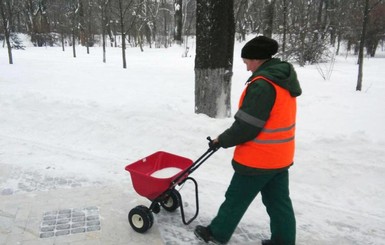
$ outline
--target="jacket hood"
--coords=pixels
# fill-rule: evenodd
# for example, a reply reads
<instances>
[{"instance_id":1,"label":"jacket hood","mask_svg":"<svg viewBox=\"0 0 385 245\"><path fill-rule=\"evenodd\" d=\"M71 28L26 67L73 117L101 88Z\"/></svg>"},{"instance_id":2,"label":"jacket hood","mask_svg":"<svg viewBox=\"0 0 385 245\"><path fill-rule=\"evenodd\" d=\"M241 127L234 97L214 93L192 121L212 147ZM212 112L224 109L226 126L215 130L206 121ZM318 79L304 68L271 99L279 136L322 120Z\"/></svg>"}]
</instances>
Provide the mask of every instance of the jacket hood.
<instances>
[{"instance_id":1,"label":"jacket hood","mask_svg":"<svg viewBox=\"0 0 385 245\"><path fill-rule=\"evenodd\" d=\"M289 63L281 60L277 58L273 58L268 60L257 69L253 74L249 80L256 76L263 76L267 78L272 81L279 86L289 91L292 97L296 97L301 95L302 91L295 71L293 66Z\"/></svg>"}]
</instances>

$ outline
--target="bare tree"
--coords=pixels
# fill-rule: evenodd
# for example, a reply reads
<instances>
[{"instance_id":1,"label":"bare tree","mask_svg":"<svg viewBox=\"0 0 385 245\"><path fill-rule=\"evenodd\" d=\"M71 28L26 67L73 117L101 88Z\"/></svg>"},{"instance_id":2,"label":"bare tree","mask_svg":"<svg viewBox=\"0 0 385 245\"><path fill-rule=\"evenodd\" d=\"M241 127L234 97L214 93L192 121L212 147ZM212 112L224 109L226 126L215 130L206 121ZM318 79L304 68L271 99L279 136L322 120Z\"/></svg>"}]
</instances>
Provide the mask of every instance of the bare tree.
<instances>
[{"instance_id":1,"label":"bare tree","mask_svg":"<svg viewBox=\"0 0 385 245\"><path fill-rule=\"evenodd\" d=\"M153 42L155 42L157 37L157 32L159 23L157 20L158 16L159 18L160 3L157 1L146 0L146 7L147 9L146 14L147 18L146 25L146 36L148 43L151 49Z\"/></svg>"},{"instance_id":2,"label":"bare tree","mask_svg":"<svg viewBox=\"0 0 385 245\"><path fill-rule=\"evenodd\" d=\"M68 21L69 16L68 15L69 9L68 5L65 1L57 0L51 0L46 3L46 11L47 17L49 21L51 34L51 38L52 42L49 44L52 45L56 42L55 38L60 39L62 50L64 53L66 44L67 44L66 39L71 33L69 25L71 21ZM30 16L30 9L26 8L28 12L27 15Z\"/></svg>"},{"instance_id":3,"label":"bare tree","mask_svg":"<svg viewBox=\"0 0 385 245\"><path fill-rule=\"evenodd\" d=\"M163 13L163 29L161 29L161 34L160 32L161 39L160 43L163 43L163 46L166 48L170 47L169 46L169 28L171 15L171 11L168 6L168 4L166 0L161 0L161 9Z\"/></svg>"},{"instance_id":4,"label":"bare tree","mask_svg":"<svg viewBox=\"0 0 385 245\"><path fill-rule=\"evenodd\" d=\"M72 43L73 57L76 58L76 37L78 29L78 20L77 16L79 4L79 0L72 0L70 3L70 10L69 14L71 17L71 29Z\"/></svg>"},{"instance_id":5,"label":"bare tree","mask_svg":"<svg viewBox=\"0 0 385 245\"><path fill-rule=\"evenodd\" d=\"M384 19L385 11L385 4L383 3L376 6L375 7L370 13L369 21L367 30L365 46L367 53L370 57L374 57L376 53L376 51L380 41L384 38L385 22L385 17Z\"/></svg>"},{"instance_id":6,"label":"bare tree","mask_svg":"<svg viewBox=\"0 0 385 245\"><path fill-rule=\"evenodd\" d=\"M195 112L205 114L211 117L230 117L231 113L230 99L231 95L231 85L233 58L235 25L234 20L233 0L224 1L220 0L198 0L196 12L197 20L195 71Z\"/></svg>"},{"instance_id":7,"label":"bare tree","mask_svg":"<svg viewBox=\"0 0 385 245\"><path fill-rule=\"evenodd\" d=\"M182 0L174 0L174 26L175 24L174 31L174 41L175 41L180 44L181 42L182 44L182 19L183 21L182 14Z\"/></svg>"},{"instance_id":8,"label":"bare tree","mask_svg":"<svg viewBox=\"0 0 385 245\"><path fill-rule=\"evenodd\" d=\"M242 41L246 40L247 29L248 25L247 26L248 16L248 10L247 12L248 6L248 0L239 0L234 3L235 5L235 16L236 28L236 32L239 33L239 40Z\"/></svg>"},{"instance_id":9,"label":"bare tree","mask_svg":"<svg viewBox=\"0 0 385 245\"><path fill-rule=\"evenodd\" d=\"M151 44L151 38L150 29L151 29L150 25L151 21L150 6L147 2L141 2L135 6L135 14L132 16L134 17L132 22L133 30L130 31L134 33L134 35L136 44L139 45L140 48L143 53L144 50L144 43L146 38L149 44Z\"/></svg>"},{"instance_id":10,"label":"bare tree","mask_svg":"<svg viewBox=\"0 0 385 245\"><path fill-rule=\"evenodd\" d=\"M264 22L263 35L270 37L272 36L273 31L273 27L275 11L275 4L276 0L265 0L265 7L264 18Z\"/></svg>"},{"instance_id":11,"label":"bare tree","mask_svg":"<svg viewBox=\"0 0 385 245\"><path fill-rule=\"evenodd\" d=\"M106 41L107 27L110 21L109 15L110 0L99 0L99 5L101 20L101 24L102 40L103 58L103 63L106 63Z\"/></svg>"},{"instance_id":12,"label":"bare tree","mask_svg":"<svg viewBox=\"0 0 385 245\"><path fill-rule=\"evenodd\" d=\"M121 36L122 41L121 42L122 57L123 67L125 69L127 68L126 53L126 39L128 26L127 22L127 17L130 11L133 11L132 7L134 3L134 1L132 0L128 1L124 0L117 0L117 11L118 11L117 15L119 20Z\"/></svg>"},{"instance_id":13,"label":"bare tree","mask_svg":"<svg viewBox=\"0 0 385 245\"><path fill-rule=\"evenodd\" d=\"M50 43L50 27L47 15L47 11L46 2L45 0L42 0L37 3L37 8L35 12L33 14L34 19L35 19L33 28L34 28L35 39L31 39L36 43L38 47L41 47Z\"/></svg>"},{"instance_id":14,"label":"bare tree","mask_svg":"<svg viewBox=\"0 0 385 245\"><path fill-rule=\"evenodd\" d=\"M11 24L10 24L12 17L12 2L14 1L6 0L0 0L0 13L3 25L4 32L5 36L5 40L7 45L8 52L9 64L13 64L12 50L11 41L10 43L11 33Z\"/></svg>"},{"instance_id":15,"label":"bare tree","mask_svg":"<svg viewBox=\"0 0 385 245\"><path fill-rule=\"evenodd\" d=\"M282 47L281 45L282 53L282 59L285 60L286 60L286 50L287 34L288 30L287 19L288 8L288 4L287 0L283 0L283 20L282 27L283 31L282 36L283 34L282 43Z\"/></svg>"},{"instance_id":16,"label":"bare tree","mask_svg":"<svg viewBox=\"0 0 385 245\"><path fill-rule=\"evenodd\" d=\"M364 44L365 46L366 37L366 33L367 27L369 20L369 14L378 4L382 2L382 0L377 0L374 4L370 6L369 0L365 0L363 11L362 31L360 41L359 51L358 60L359 69L358 70L358 76L356 88L356 91L361 91L362 87L363 68Z\"/></svg>"},{"instance_id":17,"label":"bare tree","mask_svg":"<svg viewBox=\"0 0 385 245\"><path fill-rule=\"evenodd\" d=\"M94 41L93 38L93 28L94 22L92 21L94 13L94 5L95 5L94 1L90 0L80 0L79 5L79 25L80 37L80 41L83 46L86 46L87 52L88 55L90 52L90 46L93 46Z\"/></svg>"}]
</instances>

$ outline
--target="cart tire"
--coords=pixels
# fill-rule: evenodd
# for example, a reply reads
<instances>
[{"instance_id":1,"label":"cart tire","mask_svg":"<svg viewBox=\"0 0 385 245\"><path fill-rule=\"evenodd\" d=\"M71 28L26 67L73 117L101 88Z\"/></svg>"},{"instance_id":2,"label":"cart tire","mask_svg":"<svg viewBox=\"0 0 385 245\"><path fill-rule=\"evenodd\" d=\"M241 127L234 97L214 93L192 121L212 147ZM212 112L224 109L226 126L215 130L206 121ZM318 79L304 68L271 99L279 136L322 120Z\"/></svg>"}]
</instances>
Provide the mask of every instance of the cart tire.
<instances>
[{"instance_id":1,"label":"cart tire","mask_svg":"<svg viewBox=\"0 0 385 245\"><path fill-rule=\"evenodd\" d=\"M152 227L154 219L152 212L146 207L142 205L141 205L134 208L129 212L128 217L129 222L131 226L135 231L139 233L143 233L150 229Z\"/></svg>"},{"instance_id":2,"label":"cart tire","mask_svg":"<svg viewBox=\"0 0 385 245\"><path fill-rule=\"evenodd\" d=\"M172 189L167 195L166 199L165 200L161 202L161 206L167 211L172 212L179 208L181 200L181 197L178 191L174 189Z\"/></svg>"}]
</instances>

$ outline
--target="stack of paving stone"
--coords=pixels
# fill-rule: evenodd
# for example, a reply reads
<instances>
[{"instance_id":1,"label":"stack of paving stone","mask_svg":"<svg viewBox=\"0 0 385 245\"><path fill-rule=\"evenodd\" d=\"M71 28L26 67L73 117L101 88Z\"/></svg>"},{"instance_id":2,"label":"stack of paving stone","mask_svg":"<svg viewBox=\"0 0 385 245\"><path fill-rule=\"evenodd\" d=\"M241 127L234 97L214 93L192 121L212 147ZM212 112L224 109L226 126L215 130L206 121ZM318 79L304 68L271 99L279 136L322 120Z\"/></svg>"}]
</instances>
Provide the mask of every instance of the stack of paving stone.
<instances>
[{"instance_id":1,"label":"stack of paving stone","mask_svg":"<svg viewBox=\"0 0 385 245\"><path fill-rule=\"evenodd\" d=\"M68 209L58 210L47 212L43 214L43 219L40 226L40 238L47 238L55 236L59 236L72 234L83 233L91 231L96 231L101 229L99 211L99 207L86 207L88 208L76 209Z\"/></svg>"}]
</instances>

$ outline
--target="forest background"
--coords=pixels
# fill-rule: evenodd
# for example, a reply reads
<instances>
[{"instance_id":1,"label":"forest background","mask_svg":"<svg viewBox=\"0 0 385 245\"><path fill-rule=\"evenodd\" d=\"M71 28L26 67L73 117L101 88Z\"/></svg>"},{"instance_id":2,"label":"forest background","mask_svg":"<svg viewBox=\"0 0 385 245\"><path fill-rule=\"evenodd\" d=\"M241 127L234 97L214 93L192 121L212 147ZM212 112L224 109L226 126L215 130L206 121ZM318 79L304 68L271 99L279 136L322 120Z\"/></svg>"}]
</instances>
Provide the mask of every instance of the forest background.
<instances>
[{"instance_id":1,"label":"forest background","mask_svg":"<svg viewBox=\"0 0 385 245\"><path fill-rule=\"evenodd\" d=\"M28 34L36 47L61 45L64 52L66 46L72 47L73 56L76 57L76 48L80 45L87 48L87 54L94 45L103 47L103 62L107 62L106 44L122 49L122 67L127 69L126 52L127 47L138 47L143 52L145 48L167 48L174 44L185 46L184 56L191 56L190 50L196 50L195 65L195 112L218 118L231 116L231 104L230 100L234 45L234 41L244 42L249 34L260 34L277 39L280 44L279 57L297 63L301 66L308 64L330 63L328 70L318 70L325 79L332 70L336 55L340 53L341 45L358 57L358 72L356 90L361 91L363 80L363 55L374 57L379 46L383 44L385 37L385 4L383 0L228 0L72 0L65 1L56 0L0 0L0 40L3 40L3 47L7 46L9 63L13 64L12 49L23 48L22 42L18 40L17 33Z\"/></svg>"},{"instance_id":2,"label":"forest background","mask_svg":"<svg viewBox=\"0 0 385 245\"><path fill-rule=\"evenodd\" d=\"M22 48L22 44L18 43L15 33L22 33L29 34L35 46L50 46L61 43L64 49L66 44L72 46L75 42L87 47L91 47L97 44L105 45L105 38L109 38L111 45L124 48L127 46L138 47L143 50L145 46L158 48L162 47L167 48L174 42L188 46L188 37L196 34L197 0L65 0L0 0L0 39L7 40L3 37L10 36L11 46L15 48ZM364 45L368 54L374 57L378 45L384 40L385 30L385 3L377 0L227 0L233 5L236 39L243 42L247 34L254 33L261 33L270 36L274 33L282 44L281 53L284 59L290 59L298 61L302 65L317 62L331 56L327 53L329 46L335 47L336 54L340 52L341 42L346 42L348 50L352 49L358 54L360 41L365 13L369 14L367 20L366 39ZM204 1L206 10L223 1Z\"/></svg>"}]
</instances>

